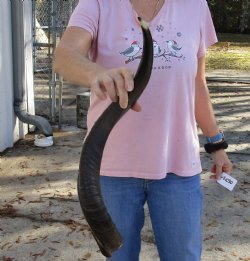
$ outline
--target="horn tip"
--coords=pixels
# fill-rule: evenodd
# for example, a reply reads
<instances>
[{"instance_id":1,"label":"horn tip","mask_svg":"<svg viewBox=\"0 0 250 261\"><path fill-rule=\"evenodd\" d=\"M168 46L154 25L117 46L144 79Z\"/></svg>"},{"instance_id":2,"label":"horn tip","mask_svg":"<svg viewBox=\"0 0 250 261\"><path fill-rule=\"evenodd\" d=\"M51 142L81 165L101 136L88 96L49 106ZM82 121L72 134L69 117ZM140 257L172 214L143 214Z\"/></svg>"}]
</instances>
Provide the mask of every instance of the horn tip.
<instances>
[{"instance_id":1,"label":"horn tip","mask_svg":"<svg viewBox=\"0 0 250 261\"><path fill-rule=\"evenodd\" d=\"M145 29L147 29L145 30L149 29L149 24L140 17L138 17L138 21L139 21L141 26Z\"/></svg>"}]
</instances>

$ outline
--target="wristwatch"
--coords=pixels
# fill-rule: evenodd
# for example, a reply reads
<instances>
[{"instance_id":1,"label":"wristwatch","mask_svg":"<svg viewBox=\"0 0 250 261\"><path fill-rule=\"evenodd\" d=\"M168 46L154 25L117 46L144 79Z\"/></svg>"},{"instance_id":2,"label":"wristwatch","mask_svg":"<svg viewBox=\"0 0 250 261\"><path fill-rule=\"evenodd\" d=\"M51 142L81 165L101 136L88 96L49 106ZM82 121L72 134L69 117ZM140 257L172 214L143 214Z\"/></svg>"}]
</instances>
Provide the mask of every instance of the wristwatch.
<instances>
[{"instance_id":1,"label":"wristwatch","mask_svg":"<svg viewBox=\"0 0 250 261\"><path fill-rule=\"evenodd\" d=\"M208 143L204 145L205 151L208 153L212 153L219 150L223 149L227 149L228 147L228 143L225 141L223 132L221 132L216 135L212 137L206 137Z\"/></svg>"},{"instance_id":2,"label":"wristwatch","mask_svg":"<svg viewBox=\"0 0 250 261\"><path fill-rule=\"evenodd\" d=\"M223 132L219 132L218 134L212 137L206 137L207 142L210 143L217 143L223 141L225 136L224 136Z\"/></svg>"}]
</instances>

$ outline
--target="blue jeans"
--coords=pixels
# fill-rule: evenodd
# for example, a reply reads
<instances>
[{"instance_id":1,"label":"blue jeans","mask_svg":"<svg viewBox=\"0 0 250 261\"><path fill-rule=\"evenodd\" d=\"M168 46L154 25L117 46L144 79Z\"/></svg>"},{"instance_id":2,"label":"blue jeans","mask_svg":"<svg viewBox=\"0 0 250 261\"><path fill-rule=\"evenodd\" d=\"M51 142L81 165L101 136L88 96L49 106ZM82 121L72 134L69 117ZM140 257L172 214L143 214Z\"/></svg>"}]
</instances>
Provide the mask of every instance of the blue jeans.
<instances>
[{"instance_id":1,"label":"blue jeans","mask_svg":"<svg viewBox=\"0 0 250 261\"><path fill-rule=\"evenodd\" d=\"M158 251L161 261L199 261L201 254L201 243L202 245L201 230L202 194L199 174L191 177L182 177L169 173L164 179L158 180L153 180L134 178L107 177L101 176L100 181L101 185L101 189L105 204L112 218L123 238L123 246L113 253L112 257L107 259L110 261L138 261L141 245L140 233L144 223L144 210L143 205L147 202Z\"/></svg>"}]
</instances>

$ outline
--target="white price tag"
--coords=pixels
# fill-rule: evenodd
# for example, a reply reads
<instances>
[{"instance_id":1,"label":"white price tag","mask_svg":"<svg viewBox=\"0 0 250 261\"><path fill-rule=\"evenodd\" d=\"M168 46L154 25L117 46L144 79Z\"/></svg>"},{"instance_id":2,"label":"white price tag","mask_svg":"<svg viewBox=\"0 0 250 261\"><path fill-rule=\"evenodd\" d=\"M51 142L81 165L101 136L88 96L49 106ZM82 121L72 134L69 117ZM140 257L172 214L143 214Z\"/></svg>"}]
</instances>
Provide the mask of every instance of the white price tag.
<instances>
[{"instance_id":1,"label":"white price tag","mask_svg":"<svg viewBox=\"0 0 250 261\"><path fill-rule=\"evenodd\" d=\"M237 180L226 173L224 171L221 175L221 179L216 181L218 182L218 183L228 189L228 190L232 191L235 186L237 182Z\"/></svg>"}]
</instances>

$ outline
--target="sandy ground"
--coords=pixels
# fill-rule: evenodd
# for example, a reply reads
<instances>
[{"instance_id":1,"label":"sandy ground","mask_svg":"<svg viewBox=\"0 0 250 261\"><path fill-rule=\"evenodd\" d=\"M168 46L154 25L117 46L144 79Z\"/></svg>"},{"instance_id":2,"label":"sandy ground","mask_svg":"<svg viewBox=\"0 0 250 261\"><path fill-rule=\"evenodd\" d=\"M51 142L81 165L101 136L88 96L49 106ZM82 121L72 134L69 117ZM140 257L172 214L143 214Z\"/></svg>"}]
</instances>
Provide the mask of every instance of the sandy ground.
<instances>
[{"instance_id":1,"label":"sandy ground","mask_svg":"<svg viewBox=\"0 0 250 261\"><path fill-rule=\"evenodd\" d=\"M78 201L76 190L76 180L84 131L72 126L64 126L60 132L55 128L54 136L55 145L48 148L34 147L34 135L30 134L23 140L17 143L15 147L7 150L0 155L0 258L5 261L35 260L40 261L58 260L63 261L75 261L90 260L97 261L106 260L100 253L84 219ZM202 181L204 192L203 247L202 261L223 261L250 260L250 211L249 207L250 195L250 113L249 109L250 95L250 84L220 83L213 82L209 84L216 115L220 126L224 131L230 146L228 150L229 155L234 164L233 176L239 181L233 192L228 191L209 178L211 160L201 147L201 155L203 168ZM146 207L146 220L142 235L142 248L140 260L146 261L159 260L155 245L147 209ZM200 136L201 145L204 143L204 137Z\"/></svg>"}]
</instances>

